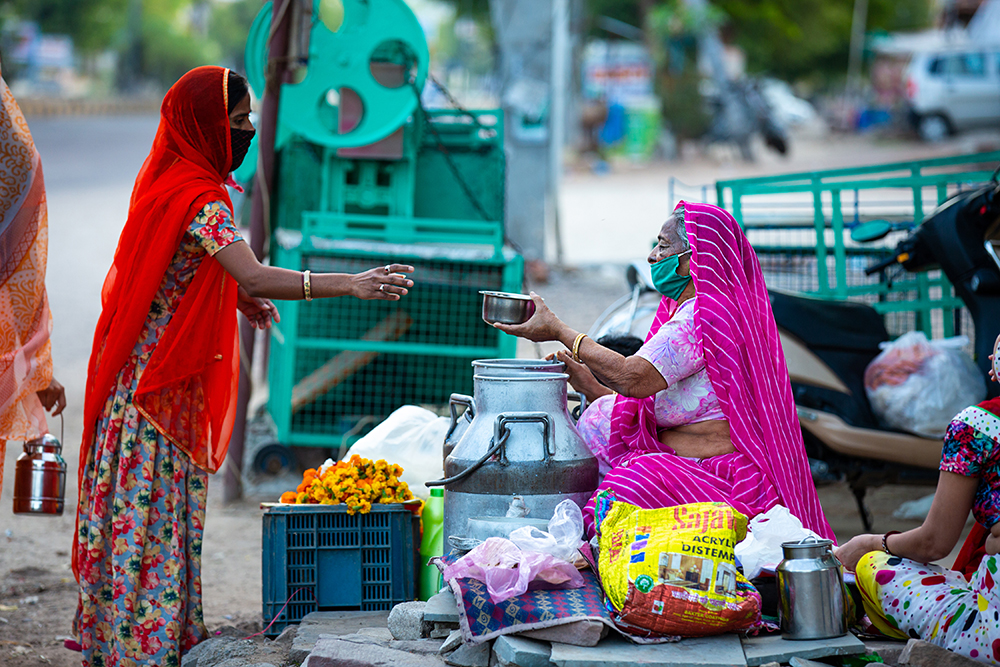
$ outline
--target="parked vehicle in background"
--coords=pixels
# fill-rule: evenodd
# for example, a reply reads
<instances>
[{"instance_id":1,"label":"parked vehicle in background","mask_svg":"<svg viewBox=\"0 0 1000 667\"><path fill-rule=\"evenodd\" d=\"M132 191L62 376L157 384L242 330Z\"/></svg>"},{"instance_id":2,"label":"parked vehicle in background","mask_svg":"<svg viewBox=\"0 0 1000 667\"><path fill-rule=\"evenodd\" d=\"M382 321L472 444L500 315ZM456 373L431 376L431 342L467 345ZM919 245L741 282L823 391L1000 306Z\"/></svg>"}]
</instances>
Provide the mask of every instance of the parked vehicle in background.
<instances>
[{"instance_id":1,"label":"parked vehicle in background","mask_svg":"<svg viewBox=\"0 0 1000 667\"><path fill-rule=\"evenodd\" d=\"M917 53L913 55L906 73L906 95L910 109L910 118L921 138L927 141L939 141L958 131L977 127L1000 126L1000 46L990 49L975 47Z\"/></svg>"}]
</instances>

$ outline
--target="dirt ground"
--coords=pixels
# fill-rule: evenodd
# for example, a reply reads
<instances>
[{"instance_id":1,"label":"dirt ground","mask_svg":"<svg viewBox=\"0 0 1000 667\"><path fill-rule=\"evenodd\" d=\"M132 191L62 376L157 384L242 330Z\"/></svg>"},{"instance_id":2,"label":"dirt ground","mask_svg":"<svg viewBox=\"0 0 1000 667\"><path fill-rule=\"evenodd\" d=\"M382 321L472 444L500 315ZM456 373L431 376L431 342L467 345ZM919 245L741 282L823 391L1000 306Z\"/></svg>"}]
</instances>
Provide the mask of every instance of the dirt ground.
<instances>
[{"instance_id":1,"label":"dirt ground","mask_svg":"<svg viewBox=\"0 0 1000 667\"><path fill-rule=\"evenodd\" d=\"M79 655L62 648L63 640L70 636L77 595L69 558L73 527L73 507L76 497L77 450L82 428L82 378L63 383L74 389L66 415L65 445L70 472L67 487L68 512L57 518L12 516L11 511L14 464L20 449L19 443L10 443L2 463L6 483L0 495L0 664L5 667L64 666L79 665ZM211 631L232 624L250 633L259 628L261 604L261 500L276 500L278 493L295 485L294 476L247 485L248 499L225 507L221 501L221 475L210 480L202 575L205 618ZM586 330L606 306L626 291L622 264L590 265L554 272L548 284L533 286L559 315L574 327ZM902 502L926 495L931 488L895 486L872 490L869 500L877 532L915 528L917 522L892 519L892 513ZM820 488L821 501L840 541L862 530L852 496L843 484ZM718 160L710 155L692 158L691 163L656 166L640 176L647 183L657 175L692 175L696 182L720 170ZM771 173L793 168L824 168L827 148L843 159L846 149L841 145L817 143L813 161L801 154L785 168L766 161L762 168ZM942 153L948 148L892 145L886 151L885 159ZM629 186L637 177L635 173L612 174L602 182L607 187L617 180L623 200L629 199ZM519 356L535 357L552 350L552 346L520 345ZM882 162L878 145L865 152L864 163ZM593 177L584 175L577 178L585 190ZM956 144L951 150L957 153L974 147ZM74 333L89 342L91 330ZM646 236L635 254L642 257L645 247ZM72 322L57 319L57 326L72 327ZM79 373L86 359L70 368ZM562 197L573 197L571 188Z\"/></svg>"}]
</instances>

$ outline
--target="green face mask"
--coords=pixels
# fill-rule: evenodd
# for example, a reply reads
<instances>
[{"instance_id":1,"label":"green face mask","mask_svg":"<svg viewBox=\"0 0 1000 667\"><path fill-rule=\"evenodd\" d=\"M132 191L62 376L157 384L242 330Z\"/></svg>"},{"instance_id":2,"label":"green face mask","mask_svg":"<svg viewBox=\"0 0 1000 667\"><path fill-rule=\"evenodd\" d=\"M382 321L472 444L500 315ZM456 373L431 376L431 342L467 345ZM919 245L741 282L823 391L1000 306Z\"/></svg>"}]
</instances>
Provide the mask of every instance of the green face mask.
<instances>
[{"instance_id":1,"label":"green face mask","mask_svg":"<svg viewBox=\"0 0 1000 667\"><path fill-rule=\"evenodd\" d=\"M677 301L690 282L692 277L678 275L677 271L680 257L692 251L688 250L682 253L665 258L651 265L651 271L653 284L657 291L664 296Z\"/></svg>"}]
</instances>

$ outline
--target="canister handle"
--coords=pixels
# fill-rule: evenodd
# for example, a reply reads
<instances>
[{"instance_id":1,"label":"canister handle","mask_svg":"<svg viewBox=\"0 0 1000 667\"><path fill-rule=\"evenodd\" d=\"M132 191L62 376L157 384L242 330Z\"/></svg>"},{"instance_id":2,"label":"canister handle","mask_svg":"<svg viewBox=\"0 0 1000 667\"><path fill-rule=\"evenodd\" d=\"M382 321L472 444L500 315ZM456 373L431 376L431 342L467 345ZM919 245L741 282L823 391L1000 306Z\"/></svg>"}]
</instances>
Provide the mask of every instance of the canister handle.
<instances>
[{"instance_id":1,"label":"canister handle","mask_svg":"<svg viewBox=\"0 0 1000 667\"><path fill-rule=\"evenodd\" d=\"M452 435L457 427L459 418L457 407L461 405L466 407L464 414L468 415L470 419L475 417L475 404L472 396L452 393L449 400L449 405L451 420L448 430L445 435L444 440L447 441Z\"/></svg>"},{"instance_id":2,"label":"canister handle","mask_svg":"<svg viewBox=\"0 0 1000 667\"><path fill-rule=\"evenodd\" d=\"M578 401L579 405L573 409L570 413L574 423L577 423L589 404L588 403L585 395L581 392L568 392L567 397L569 399Z\"/></svg>"},{"instance_id":3,"label":"canister handle","mask_svg":"<svg viewBox=\"0 0 1000 667\"><path fill-rule=\"evenodd\" d=\"M553 425L549 414L545 412L503 412L496 417L493 441L500 444L499 457L501 465L507 465L506 448L506 441L510 434L509 425L516 423L541 423L543 428L543 461L548 463L555 454Z\"/></svg>"},{"instance_id":4,"label":"canister handle","mask_svg":"<svg viewBox=\"0 0 1000 667\"><path fill-rule=\"evenodd\" d=\"M500 440L491 440L488 450L479 460L469 467L457 474L451 477L438 480L428 481L424 483L426 487L443 486L447 486L458 482L469 476L481 467L491 458L498 453L505 443L510 434L509 429Z\"/></svg>"}]
</instances>

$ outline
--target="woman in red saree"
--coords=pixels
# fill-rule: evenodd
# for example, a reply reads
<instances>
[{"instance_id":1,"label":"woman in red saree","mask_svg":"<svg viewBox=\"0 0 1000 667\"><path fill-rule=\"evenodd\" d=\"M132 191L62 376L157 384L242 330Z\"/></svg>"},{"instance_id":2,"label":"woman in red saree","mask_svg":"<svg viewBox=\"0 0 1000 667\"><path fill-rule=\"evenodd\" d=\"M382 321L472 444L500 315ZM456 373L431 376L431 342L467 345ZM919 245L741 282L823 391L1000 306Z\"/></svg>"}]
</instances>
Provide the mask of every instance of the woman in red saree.
<instances>
[{"instance_id":1,"label":"woman in red saree","mask_svg":"<svg viewBox=\"0 0 1000 667\"><path fill-rule=\"evenodd\" d=\"M65 406L65 394L61 385L53 379L50 339L51 319L45 287L48 232L45 193L40 159L22 113L4 81L0 78L0 217L0 490L2 490L6 440L33 440L48 431L44 410L55 408L52 415L58 415Z\"/></svg>"},{"instance_id":2,"label":"woman in red saree","mask_svg":"<svg viewBox=\"0 0 1000 667\"><path fill-rule=\"evenodd\" d=\"M236 407L239 358L236 309L242 311L256 327L269 327L278 312L268 298L303 299L343 296L397 301L413 283L405 277L413 267L393 264L357 274L314 274L260 265L232 222L232 206L223 182L242 159L253 135L246 79L220 67L200 67L184 75L167 93L161 106L161 121L150 152L135 182L127 220L102 291L102 307L89 366L80 462L80 492L72 565L81 589L75 627L85 666L149 665L176 667L184 653L207 636L202 616L200 566L208 474L217 471L226 454Z\"/></svg>"}]
</instances>

